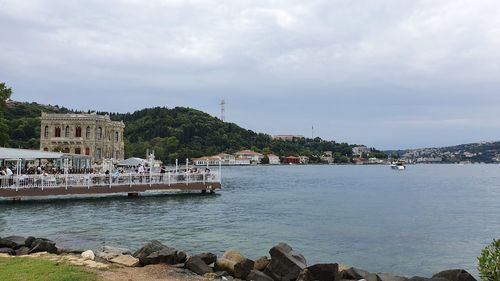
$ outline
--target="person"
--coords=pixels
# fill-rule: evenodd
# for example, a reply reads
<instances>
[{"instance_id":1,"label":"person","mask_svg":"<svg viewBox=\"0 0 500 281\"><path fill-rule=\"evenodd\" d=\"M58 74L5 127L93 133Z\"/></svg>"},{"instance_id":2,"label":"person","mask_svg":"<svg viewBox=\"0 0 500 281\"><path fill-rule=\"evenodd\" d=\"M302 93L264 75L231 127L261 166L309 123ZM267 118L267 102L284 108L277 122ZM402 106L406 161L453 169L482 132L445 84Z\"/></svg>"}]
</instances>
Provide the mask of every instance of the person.
<instances>
[{"instance_id":1,"label":"person","mask_svg":"<svg viewBox=\"0 0 500 281\"><path fill-rule=\"evenodd\" d=\"M5 172L6 172L6 176L8 179L8 184L9 186L13 185L13 172L10 168L10 167L7 166Z\"/></svg>"},{"instance_id":2,"label":"person","mask_svg":"<svg viewBox=\"0 0 500 281\"><path fill-rule=\"evenodd\" d=\"M141 165L143 164L139 164L138 171L138 172L140 176L139 181L140 179L141 184L143 179L142 177L144 173L144 171L145 171L143 166Z\"/></svg>"},{"instance_id":3,"label":"person","mask_svg":"<svg viewBox=\"0 0 500 281\"><path fill-rule=\"evenodd\" d=\"M113 182L116 182L118 178L120 175L120 173L118 169L116 169L112 176L113 178Z\"/></svg>"},{"instance_id":4,"label":"person","mask_svg":"<svg viewBox=\"0 0 500 281\"><path fill-rule=\"evenodd\" d=\"M166 172L166 168L163 164L160 168L160 182L161 182L163 181L163 177Z\"/></svg>"}]
</instances>

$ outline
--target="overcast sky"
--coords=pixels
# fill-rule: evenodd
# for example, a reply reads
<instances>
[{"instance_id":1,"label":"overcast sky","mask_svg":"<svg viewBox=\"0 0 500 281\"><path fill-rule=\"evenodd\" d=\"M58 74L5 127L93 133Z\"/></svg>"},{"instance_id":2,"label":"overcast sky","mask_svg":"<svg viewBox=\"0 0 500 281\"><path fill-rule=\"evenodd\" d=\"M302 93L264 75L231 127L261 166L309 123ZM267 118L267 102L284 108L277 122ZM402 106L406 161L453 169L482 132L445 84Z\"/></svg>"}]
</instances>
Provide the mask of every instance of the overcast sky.
<instances>
[{"instance_id":1,"label":"overcast sky","mask_svg":"<svg viewBox=\"0 0 500 281\"><path fill-rule=\"evenodd\" d=\"M0 79L14 89L13 99L63 105L75 109L89 109L124 112L155 106L189 106L220 116L219 102L226 100L226 119L246 128L271 134L301 134L310 136L314 124L314 136L353 143L361 143L383 149L440 146L479 141L500 140L500 0L450 0L406 1L400 0L346 1L329 0L323 1L249 1L156 0L58 1L0 0Z\"/></svg>"}]
</instances>

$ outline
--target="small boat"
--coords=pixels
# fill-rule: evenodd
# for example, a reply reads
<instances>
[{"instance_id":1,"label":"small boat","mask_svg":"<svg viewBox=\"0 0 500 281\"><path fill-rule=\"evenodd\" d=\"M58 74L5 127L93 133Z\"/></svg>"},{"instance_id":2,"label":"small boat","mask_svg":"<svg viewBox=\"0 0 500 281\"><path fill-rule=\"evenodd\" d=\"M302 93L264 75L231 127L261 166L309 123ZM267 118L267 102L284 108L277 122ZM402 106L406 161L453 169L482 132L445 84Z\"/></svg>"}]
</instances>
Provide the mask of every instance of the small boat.
<instances>
[{"instance_id":1,"label":"small boat","mask_svg":"<svg viewBox=\"0 0 500 281\"><path fill-rule=\"evenodd\" d=\"M393 163L390 165L392 169L399 170L405 170L406 168L405 164L403 163L405 162L398 161L400 162Z\"/></svg>"}]
</instances>

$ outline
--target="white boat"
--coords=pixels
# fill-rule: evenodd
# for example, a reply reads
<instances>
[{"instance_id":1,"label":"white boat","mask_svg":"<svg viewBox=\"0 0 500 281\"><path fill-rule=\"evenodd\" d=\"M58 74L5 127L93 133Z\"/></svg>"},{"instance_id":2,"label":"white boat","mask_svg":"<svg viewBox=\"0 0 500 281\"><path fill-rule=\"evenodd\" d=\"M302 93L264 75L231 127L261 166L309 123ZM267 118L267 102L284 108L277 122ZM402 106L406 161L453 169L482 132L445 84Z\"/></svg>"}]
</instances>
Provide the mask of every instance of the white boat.
<instances>
[{"instance_id":1,"label":"white boat","mask_svg":"<svg viewBox=\"0 0 500 281\"><path fill-rule=\"evenodd\" d=\"M406 168L406 167L403 162L395 162L397 163L393 163L390 165L392 169L399 170L405 170Z\"/></svg>"}]
</instances>

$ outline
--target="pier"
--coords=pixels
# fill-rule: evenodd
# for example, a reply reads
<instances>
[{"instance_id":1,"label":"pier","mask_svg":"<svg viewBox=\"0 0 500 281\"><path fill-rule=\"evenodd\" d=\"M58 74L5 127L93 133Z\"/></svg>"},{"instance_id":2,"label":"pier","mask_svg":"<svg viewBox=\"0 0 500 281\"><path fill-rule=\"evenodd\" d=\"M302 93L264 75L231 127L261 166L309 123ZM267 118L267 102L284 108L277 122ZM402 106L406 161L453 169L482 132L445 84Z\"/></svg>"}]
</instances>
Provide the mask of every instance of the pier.
<instances>
[{"instance_id":1,"label":"pier","mask_svg":"<svg viewBox=\"0 0 500 281\"><path fill-rule=\"evenodd\" d=\"M187 172L175 172L144 174L132 173L116 175L88 174L33 175L15 175L8 177L4 176L0 178L0 199L8 199L19 200L24 197L44 197L48 196L81 195L125 194L131 197L139 196L140 193L155 192L200 192L204 193L208 192L212 193L221 188L220 173L220 171L195 173Z\"/></svg>"}]
</instances>

